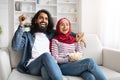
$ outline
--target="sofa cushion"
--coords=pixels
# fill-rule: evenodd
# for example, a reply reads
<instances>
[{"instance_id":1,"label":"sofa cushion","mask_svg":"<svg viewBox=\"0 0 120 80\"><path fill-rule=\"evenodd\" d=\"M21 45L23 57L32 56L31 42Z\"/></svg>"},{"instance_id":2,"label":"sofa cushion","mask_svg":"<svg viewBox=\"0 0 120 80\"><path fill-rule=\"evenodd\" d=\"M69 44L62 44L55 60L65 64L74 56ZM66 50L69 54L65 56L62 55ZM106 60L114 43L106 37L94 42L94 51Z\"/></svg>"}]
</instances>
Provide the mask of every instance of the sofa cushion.
<instances>
[{"instance_id":1,"label":"sofa cushion","mask_svg":"<svg viewBox=\"0 0 120 80\"><path fill-rule=\"evenodd\" d=\"M120 73L107 68L102 66L100 66L100 67L107 79L108 80L120 80Z\"/></svg>"},{"instance_id":2,"label":"sofa cushion","mask_svg":"<svg viewBox=\"0 0 120 80\"><path fill-rule=\"evenodd\" d=\"M9 49L10 57L11 66L12 68L16 68L21 58L22 52L23 51L16 52L11 49L11 47L7 48Z\"/></svg>"},{"instance_id":3,"label":"sofa cushion","mask_svg":"<svg viewBox=\"0 0 120 80\"><path fill-rule=\"evenodd\" d=\"M16 69L13 69L12 73L10 75L8 80L41 80L43 79L39 76L35 76L31 75L18 72ZM63 76L63 80L84 80L82 78L73 76Z\"/></svg>"},{"instance_id":4,"label":"sofa cushion","mask_svg":"<svg viewBox=\"0 0 120 80\"><path fill-rule=\"evenodd\" d=\"M102 63L102 47L101 43L96 34L86 34L85 36L85 40L87 45L85 49L83 46L83 51L85 59L86 58L93 58L97 64L101 65Z\"/></svg>"},{"instance_id":5,"label":"sofa cushion","mask_svg":"<svg viewBox=\"0 0 120 80\"><path fill-rule=\"evenodd\" d=\"M16 69L13 69L12 73L10 74L12 75L10 75L8 80L41 80L43 79L39 76L33 76L31 75L18 72ZM107 78L107 80L120 80L120 73L114 71L109 69L102 66L100 66L100 67L104 74ZM81 77L69 76L63 76L63 80L83 80ZM112 75L112 76L111 77L111 75Z\"/></svg>"},{"instance_id":6,"label":"sofa cushion","mask_svg":"<svg viewBox=\"0 0 120 80\"><path fill-rule=\"evenodd\" d=\"M13 69L12 73L10 75L8 80L42 80L42 78L38 76L34 76L22 73L19 72L15 69Z\"/></svg>"}]
</instances>

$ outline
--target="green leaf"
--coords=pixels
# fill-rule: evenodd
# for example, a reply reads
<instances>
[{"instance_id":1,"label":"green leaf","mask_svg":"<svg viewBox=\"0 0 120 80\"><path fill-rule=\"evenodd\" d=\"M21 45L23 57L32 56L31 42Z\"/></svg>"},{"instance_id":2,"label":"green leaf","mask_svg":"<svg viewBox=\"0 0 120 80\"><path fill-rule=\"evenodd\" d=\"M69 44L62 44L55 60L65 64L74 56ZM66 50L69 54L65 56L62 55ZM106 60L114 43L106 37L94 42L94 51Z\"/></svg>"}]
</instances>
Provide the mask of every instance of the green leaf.
<instances>
[{"instance_id":1,"label":"green leaf","mask_svg":"<svg viewBox=\"0 0 120 80\"><path fill-rule=\"evenodd\" d=\"M2 27L0 25L0 36L2 33Z\"/></svg>"}]
</instances>

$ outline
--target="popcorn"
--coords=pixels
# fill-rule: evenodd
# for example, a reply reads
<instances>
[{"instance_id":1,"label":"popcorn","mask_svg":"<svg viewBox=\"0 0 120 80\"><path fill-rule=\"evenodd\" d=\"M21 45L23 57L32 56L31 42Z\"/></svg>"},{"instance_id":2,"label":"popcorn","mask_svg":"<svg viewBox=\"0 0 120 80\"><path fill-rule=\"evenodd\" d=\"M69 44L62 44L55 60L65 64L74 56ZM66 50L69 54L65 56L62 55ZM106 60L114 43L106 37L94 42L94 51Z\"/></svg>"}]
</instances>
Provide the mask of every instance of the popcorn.
<instances>
[{"instance_id":1,"label":"popcorn","mask_svg":"<svg viewBox=\"0 0 120 80\"><path fill-rule=\"evenodd\" d=\"M71 53L69 56L69 60L70 62L73 61L77 61L82 59L83 58L83 54L78 52L73 52L75 53Z\"/></svg>"}]
</instances>

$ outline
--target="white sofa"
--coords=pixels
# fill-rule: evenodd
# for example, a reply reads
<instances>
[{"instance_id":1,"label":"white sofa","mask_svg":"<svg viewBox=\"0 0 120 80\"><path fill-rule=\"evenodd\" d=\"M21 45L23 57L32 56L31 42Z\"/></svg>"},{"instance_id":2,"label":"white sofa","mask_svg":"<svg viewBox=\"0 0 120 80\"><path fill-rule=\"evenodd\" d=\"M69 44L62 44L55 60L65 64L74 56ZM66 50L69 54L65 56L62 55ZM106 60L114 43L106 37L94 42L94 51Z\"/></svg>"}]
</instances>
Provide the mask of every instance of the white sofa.
<instances>
[{"instance_id":1,"label":"white sofa","mask_svg":"<svg viewBox=\"0 0 120 80\"><path fill-rule=\"evenodd\" d=\"M120 80L120 51L111 49L104 48L102 47L100 42L98 38L95 34L88 34L86 35L85 36L86 42L87 44L87 48L83 48L84 57L89 57L94 59L99 66L100 64L100 67L102 70L107 79L108 80ZM34 76L26 74L21 73L16 70L16 67L20 59L21 53L21 52L18 53L14 52L10 49L3 49L1 50L0 51L0 80L41 80L43 79L39 76ZM83 80L83 79L79 77L69 76L63 76L63 79L66 80Z\"/></svg>"}]
</instances>

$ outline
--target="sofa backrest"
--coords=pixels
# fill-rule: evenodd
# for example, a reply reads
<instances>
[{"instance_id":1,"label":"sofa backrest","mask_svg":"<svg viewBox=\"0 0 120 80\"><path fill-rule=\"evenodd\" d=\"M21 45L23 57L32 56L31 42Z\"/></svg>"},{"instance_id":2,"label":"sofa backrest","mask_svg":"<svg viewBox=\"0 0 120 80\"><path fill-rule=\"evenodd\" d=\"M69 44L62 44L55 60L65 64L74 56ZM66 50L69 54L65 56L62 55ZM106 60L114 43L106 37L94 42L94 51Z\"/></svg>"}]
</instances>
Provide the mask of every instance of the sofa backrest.
<instances>
[{"instance_id":1,"label":"sofa backrest","mask_svg":"<svg viewBox=\"0 0 120 80\"><path fill-rule=\"evenodd\" d=\"M85 49L82 45L83 54L84 52L84 57L86 58L90 57L88 58L93 58L97 64L101 65L102 63L102 47L100 42L97 36L98 35L92 34L86 34L85 36L85 40L87 45ZM20 60L22 53L21 51L19 52L12 51L11 47L9 50L10 52L10 59L12 68L15 68L18 64Z\"/></svg>"},{"instance_id":2,"label":"sofa backrest","mask_svg":"<svg viewBox=\"0 0 120 80\"><path fill-rule=\"evenodd\" d=\"M87 58L93 58L97 64L102 65L102 46L100 41L97 35L95 34L86 34L85 36L86 44L87 44L86 48L83 48L84 57Z\"/></svg>"}]
</instances>

